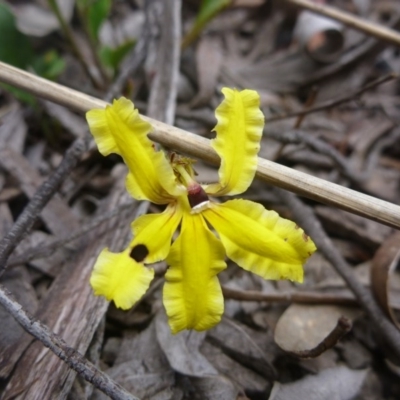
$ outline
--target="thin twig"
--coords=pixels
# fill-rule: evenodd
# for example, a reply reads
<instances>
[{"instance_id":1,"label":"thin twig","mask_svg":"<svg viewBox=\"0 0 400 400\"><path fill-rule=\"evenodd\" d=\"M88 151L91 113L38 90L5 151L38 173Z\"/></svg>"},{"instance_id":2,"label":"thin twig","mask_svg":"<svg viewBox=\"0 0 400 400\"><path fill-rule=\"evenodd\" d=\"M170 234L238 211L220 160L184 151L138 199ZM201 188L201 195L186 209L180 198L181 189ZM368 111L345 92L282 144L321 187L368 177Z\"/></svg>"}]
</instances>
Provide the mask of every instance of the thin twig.
<instances>
[{"instance_id":1,"label":"thin twig","mask_svg":"<svg viewBox=\"0 0 400 400\"><path fill-rule=\"evenodd\" d=\"M118 215L135 204L134 202L130 202L130 203L118 206L118 208L102 215L98 218L91 221L85 225L80 229L73 232L68 236L60 239L56 239L49 243L45 244L40 244L40 243L33 248L27 249L20 255L11 257L7 264L7 267L12 267L23 264L35 259L47 257L51 255L56 250L79 238L88 233L101 224Z\"/></svg>"},{"instance_id":2,"label":"thin twig","mask_svg":"<svg viewBox=\"0 0 400 400\"><path fill-rule=\"evenodd\" d=\"M298 194L315 200L365 217L395 228L400 228L400 207L390 203L332 183L275 163L271 161L260 158L258 160L257 177L266 182L294 192ZM39 96L71 108L84 112L93 108L103 108L108 104L103 101L47 80L0 62L0 80L28 91ZM209 140L175 127L144 116L142 117L154 126L150 138L166 147L174 149L182 153L199 158L210 163L218 165L220 160L215 151L211 148Z\"/></svg>"},{"instance_id":3,"label":"thin twig","mask_svg":"<svg viewBox=\"0 0 400 400\"><path fill-rule=\"evenodd\" d=\"M313 349L293 352L289 352L293 355L302 358L313 358L317 357L329 349L333 347L351 330L352 326L352 322L347 317L341 316L338 321L334 329L330 332L326 338L325 338L315 347Z\"/></svg>"},{"instance_id":4,"label":"thin twig","mask_svg":"<svg viewBox=\"0 0 400 400\"><path fill-rule=\"evenodd\" d=\"M313 107L307 108L303 110L295 111L285 114L268 117L268 122L270 122L296 117L303 116L314 113L326 110L337 106L342 104L353 100L358 97L365 92L370 90L382 84L394 79L398 79L398 75L394 73L390 73L373 81L359 89L356 90L347 95L341 96L335 99L329 100L326 101Z\"/></svg>"},{"instance_id":5,"label":"thin twig","mask_svg":"<svg viewBox=\"0 0 400 400\"><path fill-rule=\"evenodd\" d=\"M345 176L358 185L362 185L365 177L356 172L349 164L346 158L333 147L329 144L304 132L297 130L279 133L269 132L267 130L266 135L284 143L301 144L306 144L307 146L321 154L325 154L333 160Z\"/></svg>"},{"instance_id":6,"label":"thin twig","mask_svg":"<svg viewBox=\"0 0 400 400\"><path fill-rule=\"evenodd\" d=\"M26 233L30 230L41 211L56 192L61 183L68 175L77 163L81 154L86 150L88 143L88 139L77 139L68 150L64 158L56 170L39 188L10 230L0 242L0 276L3 274L6 267L6 261L11 253Z\"/></svg>"},{"instance_id":7,"label":"thin twig","mask_svg":"<svg viewBox=\"0 0 400 400\"><path fill-rule=\"evenodd\" d=\"M394 30L386 27L374 22L369 21L333 7L316 3L309 0L286 0L287 2L333 19L337 20L350 27L386 42L398 46L400 45L400 34Z\"/></svg>"},{"instance_id":8,"label":"thin twig","mask_svg":"<svg viewBox=\"0 0 400 400\"><path fill-rule=\"evenodd\" d=\"M70 367L86 380L91 383L97 388L115 400L140 400L127 392L124 388L114 381L106 374L98 369L77 351L73 348L68 346L65 341L38 320L28 314L7 289L0 285L0 303L16 320L25 330L47 347Z\"/></svg>"},{"instance_id":9,"label":"thin twig","mask_svg":"<svg viewBox=\"0 0 400 400\"><path fill-rule=\"evenodd\" d=\"M296 221L313 239L318 249L332 265L338 273L345 281L369 316L377 333L382 337L391 349L394 355L400 359L400 333L388 319L384 315L369 291L357 280L350 266L336 248L324 230L311 208L307 206L292 194L279 189L274 189L284 203L289 207Z\"/></svg>"},{"instance_id":10,"label":"thin twig","mask_svg":"<svg viewBox=\"0 0 400 400\"><path fill-rule=\"evenodd\" d=\"M347 295L331 293L305 292L306 291L288 292L264 293L256 291L245 291L232 289L222 285L222 289L225 299L232 299L242 301L255 301L278 302L284 302L304 304L336 304L351 306L355 306L359 305L358 301L351 295Z\"/></svg>"}]
</instances>

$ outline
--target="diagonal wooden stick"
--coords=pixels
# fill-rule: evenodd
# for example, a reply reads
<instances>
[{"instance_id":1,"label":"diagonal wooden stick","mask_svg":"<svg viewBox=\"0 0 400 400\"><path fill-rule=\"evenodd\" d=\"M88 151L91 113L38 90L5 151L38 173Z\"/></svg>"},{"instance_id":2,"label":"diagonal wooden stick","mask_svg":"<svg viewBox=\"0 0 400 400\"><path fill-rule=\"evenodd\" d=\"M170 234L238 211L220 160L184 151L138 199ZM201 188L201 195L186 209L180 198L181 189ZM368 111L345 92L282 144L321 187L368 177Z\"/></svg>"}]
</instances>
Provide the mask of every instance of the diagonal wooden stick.
<instances>
[{"instance_id":1,"label":"diagonal wooden stick","mask_svg":"<svg viewBox=\"0 0 400 400\"><path fill-rule=\"evenodd\" d=\"M257 177L268 183L323 203L337 207L395 228L400 228L400 207L396 205L312 176L275 163L266 159L258 158ZM0 62L0 81L4 82L28 91L38 96L81 112L94 108L103 108L108 104L101 100L80 92L36 76L27 72ZM144 119L151 123L154 129L150 136L152 140L160 143L165 146L217 165L221 161L210 145L210 140L204 138L183 130L147 117L143 116Z\"/></svg>"},{"instance_id":2,"label":"diagonal wooden stick","mask_svg":"<svg viewBox=\"0 0 400 400\"><path fill-rule=\"evenodd\" d=\"M400 33L393 29L384 26L375 22L367 20L363 18L341 10L340 9L322 4L318 4L309 0L285 0L289 3L327 17L337 20L350 27L388 43L398 46L400 45Z\"/></svg>"}]
</instances>

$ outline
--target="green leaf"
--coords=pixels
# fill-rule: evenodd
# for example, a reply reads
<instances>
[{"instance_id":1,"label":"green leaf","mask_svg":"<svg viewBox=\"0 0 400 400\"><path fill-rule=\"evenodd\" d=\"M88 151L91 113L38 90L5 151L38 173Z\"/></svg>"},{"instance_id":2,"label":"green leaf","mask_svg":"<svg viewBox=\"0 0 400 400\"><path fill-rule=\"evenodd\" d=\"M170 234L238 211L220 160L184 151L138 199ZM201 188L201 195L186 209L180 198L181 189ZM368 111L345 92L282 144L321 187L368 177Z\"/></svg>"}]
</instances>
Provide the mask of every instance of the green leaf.
<instances>
[{"instance_id":1,"label":"green leaf","mask_svg":"<svg viewBox=\"0 0 400 400\"><path fill-rule=\"evenodd\" d=\"M220 12L231 4L232 0L202 0L199 12L192 28L184 38L182 43L182 47L185 48L196 39L207 24Z\"/></svg>"},{"instance_id":2,"label":"green leaf","mask_svg":"<svg viewBox=\"0 0 400 400\"><path fill-rule=\"evenodd\" d=\"M32 64L33 68L37 74L50 80L54 80L62 73L65 68L65 60L59 56L57 52L53 50L51 50L42 55L35 58Z\"/></svg>"},{"instance_id":3,"label":"green leaf","mask_svg":"<svg viewBox=\"0 0 400 400\"><path fill-rule=\"evenodd\" d=\"M110 11L111 7L111 0L94 0L89 7L87 15L88 19L88 25L89 31L93 38L97 40L100 27L106 19Z\"/></svg>"},{"instance_id":4,"label":"green leaf","mask_svg":"<svg viewBox=\"0 0 400 400\"><path fill-rule=\"evenodd\" d=\"M4 83L0 83L0 88L4 89L10 93L17 99L24 103L29 104L27 105L34 106L37 102L35 96L34 96L28 92L10 85Z\"/></svg>"},{"instance_id":5,"label":"green leaf","mask_svg":"<svg viewBox=\"0 0 400 400\"><path fill-rule=\"evenodd\" d=\"M0 2L0 60L17 67L25 69L32 61L34 53L30 42L26 36L17 30L14 16L6 5Z\"/></svg>"},{"instance_id":6,"label":"green leaf","mask_svg":"<svg viewBox=\"0 0 400 400\"><path fill-rule=\"evenodd\" d=\"M100 58L104 65L113 69L116 70L121 62L128 52L132 49L136 42L132 40L125 43L114 49L107 46L102 47L100 50Z\"/></svg>"},{"instance_id":7,"label":"green leaf","mask_svg":"<svg viewBox=\"0 0 400 400\"><path fill-rule=\"evenodd\" d=\"M226 7L230 5L231 0L203 0L198 14L196 20L195 25L201 25L202 27L206 24L213 18L221 11Z\"/></svg>"}]
</instances>

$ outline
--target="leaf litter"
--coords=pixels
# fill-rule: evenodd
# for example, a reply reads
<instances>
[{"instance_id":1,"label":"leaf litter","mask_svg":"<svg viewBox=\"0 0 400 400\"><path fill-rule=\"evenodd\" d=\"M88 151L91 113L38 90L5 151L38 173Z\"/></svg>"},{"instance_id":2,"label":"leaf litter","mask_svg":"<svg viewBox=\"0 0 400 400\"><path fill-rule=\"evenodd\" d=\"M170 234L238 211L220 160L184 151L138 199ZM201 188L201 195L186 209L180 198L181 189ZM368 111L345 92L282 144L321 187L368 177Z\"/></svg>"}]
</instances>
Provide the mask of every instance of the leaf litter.
<instances>
[{"instance_id":1,"label":"leaf litter","mask_svg":"<svg viewBox=\"0 0 400 400\"><path fill-rule=\"evenodd\" d=\"M353 399L394 399L400 396L398 361L382 341L351 290L319 252L305 266L306 277L304 286L285 282L265 282L242 271L233 263L220 275L222 285L240 292L258 291L268 297L278 293L295 293L297 299L311 291L322 296L346 296L354 301L351 308L333 300L331 305L284 300L226 300L226 315L218 326L207 332L185 332L172 336L161 303L164 264L159 265L152 289L131 312L121 312L92 295L87 278L98 252L107 245L116 252L125 246L129 230L125 223L137 210L137 203L128 213L126 208L68 245L62 245L51 255L12 267L1 278L1 284L8 288L21 304L135 396L145 399ZM394 46L344 27L345 47L328 62L315 61L293 34L300 11L287 3L263 0L224 6L199 32L199 36L181 54L175 125L206 137L215 124L213 113L221 86L258 89L267 120L260 156L395 203L399 202L400 149L398 139L399 84L395 78L345 102L302 117L284 115L303 111L356 90L391 72L399 73L400 59ZM46 176L55 169L68 146L78 137L85 137L86 125L81 115L47 102L27 103L18 94L0 86L0 224L3 237ZM124 190L125 168L118 157L101 158L93 147L85 152L78 166L74 168L16 251L17 256L82 229L96 218L130 201ZM392 228L307 200L336 246L336 251L344 256L365 286L373 291L385 314L398 323L399 289L397 276L398 242ZM34 342L5 311L0 307L0 393L5 398L107 399L100 390L88 390L86 384L39 343ZM66 62L56 80L101 97L101 89L91 86L83 68L72 54L56 20L41 1L12 3L17 30L40 49L57 49ZM154 16L139 0L120 5L115 2L99 30L97 49L115 42L120 46L150 34L145 30L152 27L154 46L141 56L156 59L162 19ZM387 26L397 27L400 15L396 1L383 5L368 1L345 2L333 0L328 3ZM129 77L122 93L133 98L139 108L146 110L155 70L151 63L146 77L141 70ZM283 204L268 186L256 181L245 195L291 219L292 210ZM295 353L312 350L330 335L343 315L352 321L352 328L313 359L304 359ZM186 34L199 16L200 0L182 1L182 25ZM75 2L65 2L64 16L84 42L83 22L71 14ZM199 161L195 167L204 182L216 180L215 168ZM106 63L107 75L113 78L125 68L123 61L114 72ZM28 2L38 17L26 19ZM128 21L136 21L135 27L124 28ZM90 55L91 70L98 68ZM302 131L293 139L292 131ZM30 62L33 54L26 47ZM150 212L160 211L148 205ZM309 100L314 89L315 100Z\"/></svg>"}]
</instances>

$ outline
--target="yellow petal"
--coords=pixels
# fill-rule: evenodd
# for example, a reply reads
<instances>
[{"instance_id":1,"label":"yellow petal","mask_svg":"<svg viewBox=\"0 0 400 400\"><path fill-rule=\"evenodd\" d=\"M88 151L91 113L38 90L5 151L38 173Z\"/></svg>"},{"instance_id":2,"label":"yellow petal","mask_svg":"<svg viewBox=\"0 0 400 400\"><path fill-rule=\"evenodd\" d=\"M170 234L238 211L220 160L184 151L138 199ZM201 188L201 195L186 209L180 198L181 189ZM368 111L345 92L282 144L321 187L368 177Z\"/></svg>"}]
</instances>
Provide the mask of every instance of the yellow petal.
<instances>
[{"instance_id":1,"label":"yellow petal","mask_svg":"<svg viewBox=\"0 0 400 400\"><path fill-rule=\"evenodd\" d=\"M177 240L173 244L167 261L170 266L165 276L166 281L163 292L163 299L172 332L176 333L184 329L194 329L200 331L209 329L220 321L224 306L222 293L218 279L216 275L227 266L224 260L225 254L222 244L209 230L201 214L189 215L184 214L181 233Z\"/></svg>"},{"instance_id":2,"label":"yellow petal","mask_svg":"<svg viewBox=\"0 0 400 400\"><path fill-rule=\"evenodd\" d=\"M131 308L144 294L147 290L154 276L154 270L144 267L143 264L138 263L131 258L127 250L121 253L111 253L108 249L104 249L100 254L96 262L90 279L90 283L94 291L95 295L99 295L103 296L109 301L113 300L116 306L125 310Z\"/></svg>"},{"instance_id":3,"label":"yellow petal","mask_svg":"<svg viewBox=\"0 0 400 400\"><path fill-rule=\"evenodd\" d=\"M257 166L257 156L260 146L260 142L264 124L264 117L262 112L259 108L260 100L258 93L252 90L246 90L240 91L224 88L222 89L225 99L216 110L216 117L218 122L215 128L217 135L215 139L211 141L211 144L221 158L221 165L219 171L220 183L211 185L206 189L207 193L216 195L237 194L244 192L250 185L254 177Z\"/></svg>"},{"instance_id":4,"label":"yellow petal","mask_svg":"<svg viewBox=\"0 0 400 400\"><path fill-rule=\"evenodd\" d=\"M288 279L299 282L303 282L303 270L302 266L306 260L316 249L314 243L294 222L279 217L276 212L266 210L262 205L246 200L232 200L220 205L213 204L211 208L204 211L203 215L217 231L229 257L243 268L259 275L266 279Z\"/></svg>"},{"instance_id":5,"label":"yellow petal","mask_svg":"<svg viewBox=\"0 0 400 400\"><path fill-rule=\"evenodd\" d=\"M141 119L137 109L135 109L133 103L127 99L122 97L103 110L91 110L86 115L89 126L100 152L105 156L114 153L121 155L129 170L126 183L127 189L133 197L139 200L148 200L160 204L166 204L175 196L182 194L185 190L182 186L177 184L173 171L163 152L155 151L153 144L147 136L152 128L150 124Z\"/></svg>"},{"instance_id":6,"label":"yellow petal","mask_svg":"<svg viewBox=\"0 0 400 400\"><path fill-rule=\"evenodd\" d=\"M132 223L132 229L134 234L134 238L130 246L131 249L138 245L143 245L147 247L148 254L143 261L147 263L153 263L162 260L166 258L170 250L172 237L177 228L182 216L181 208L174 204L170 204L162 214L149 214L141 216Z\"/></svg>"}]
</instances>

